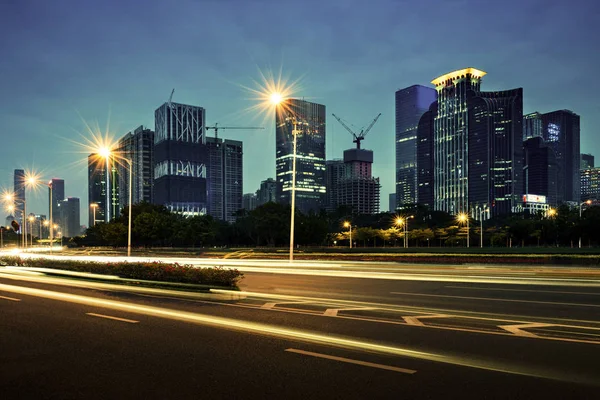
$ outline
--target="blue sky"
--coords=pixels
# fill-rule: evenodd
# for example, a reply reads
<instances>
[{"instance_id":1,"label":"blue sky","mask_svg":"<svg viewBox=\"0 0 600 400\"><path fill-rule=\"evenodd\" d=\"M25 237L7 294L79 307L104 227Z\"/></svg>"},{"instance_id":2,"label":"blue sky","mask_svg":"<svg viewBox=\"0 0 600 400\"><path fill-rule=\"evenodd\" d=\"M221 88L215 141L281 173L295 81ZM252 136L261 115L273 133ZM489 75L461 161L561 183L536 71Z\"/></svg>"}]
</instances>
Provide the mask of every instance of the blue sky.
<instances>
[{"instance_id":1,"label":"blue sky","mask_svg":"<svg viewBox=\"0 0 600 400\"><path fill-rule=\"evenodd\" d=\"M600 36L600 6L594 1L519 0L422 0L418 1L384 0L359 1L349 0L250 0L190 1L0 0L0 150L0 188L12 188L12 171L16 168L34 168L46 178L57 177L65 179L66 195L82 198L82 224L87 220L87 179L85 150L76 144L88 138L83 121L105 127L117 138L139 125L154 127L154 110L167 100L175 87L174 101L205 107L208 124L253 126L264 124L264 131L222 131L219 136L244 141L244 192L254 192L263 178L274 177L275 162L274 121L244 111L255 103L241 85L252 86L261 71L280 69L293 80L303 76L298 96L327 105L327 159L341 157L343 150L353 146L351 136L330 116L332 112L358 127L366 125L381 111L382 116L362 144L375 152L374 175L382 178L382 211L388 208L387 194L394 191L394 91L415 84L428 84L433 78L453 70L470 66L487 71L482 90L499 90L524 87L524 112L570 109L581 115L581 150L600 156L599 128L600 124L600 54L596 41ZM47 213L47 195L28 193L28 211Z\"/></svg>"}]
</instances>

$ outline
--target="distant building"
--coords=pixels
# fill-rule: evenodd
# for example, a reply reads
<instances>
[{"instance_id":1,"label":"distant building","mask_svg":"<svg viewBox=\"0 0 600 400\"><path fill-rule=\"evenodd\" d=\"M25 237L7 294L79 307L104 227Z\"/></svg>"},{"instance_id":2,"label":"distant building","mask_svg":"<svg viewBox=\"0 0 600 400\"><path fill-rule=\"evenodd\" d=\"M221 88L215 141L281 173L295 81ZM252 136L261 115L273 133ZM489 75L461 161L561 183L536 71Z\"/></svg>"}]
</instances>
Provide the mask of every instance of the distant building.
<instances>
[{"instance_id":1,"label":"distant building","mask_svg":"<svg viewBox=\"0 0 600 400\"><path fill-rule=\"evenodd\" d=\"M289 99L279 106L276 116L276 174L278 203L291 204L292 177L293 145L294 139L293 131L295 119L297 132L296 183L296 189L295 193L297 210L306 213L310 211L319 211L324 205L326 190L325 174L326 170L325 160L326 116L326 109L324 105L309 102L297 99Z\"/></svg>"},{"instance_id":2,"label":"distant building","mask_svg":"<svg viewBox=\"0 0 600 400\"><path fill-rule=\"evenodd\" d=\"M433 103L428 111L424 113L419 122L417 132L417 203L432 210L434 206L434 118L437 113L437 102Z\"/></svg>"},{"instance_id":3,"label":"distant building","mask_svg":"<svg viewBox=\"0 0 600 400\"><path fill-rule=\"evenodd\" d=\"M257 206L265 204L269 202L277 202L277 182L273 178L269 178L262 181L259 188L256 193L257 199Z\"/></svg>"},{"instance_id":4,"label":"distant building","mask_svg":"<svg viewBox=\"0 0 600 400\"><path fill-rule=\"evenodd\" d=\"M436 101L437 94L435 89L419 85L414 85L397 91L395 95L395 115L396 133L395 137L396 149L396 193L397 207L417 203L417 130L420 119L425 112L427 112L432 103Z\"/></svg>"},{"instance_id":5,"label":"distant building","mask_svg":"<svg viewBox=\"0 0 600 400\"><path fill-rule=\"evenodd\" d=\"M257 208L258 201L257 198L256 194L252 193L248 193L243 195L242 204L242 208L247 211L251 211Z\"/></svg>"},{"instance_id":6,"label":"distant building","mask_svg":"<svg viewBox=\"0 0 600 400\"><path fill-rule=\"evenodd\" d=\"M205 137L205 108L177 103L165 103L155 111L154 160L154 203L166 206L170 211L180 213L184 215L203 215L207 213L207 169L208 150Z\"/></svg>"},{"instance_id":7,"label":"distant building","mask_svg":"<svg viewBox=\"0 0 600 400\"><path fill-rule=\"evenodd\" d=\"M528 195L532 194L546 196L546 202L551 205L556 206L558 200L557 195L558 173L555 153L545 142L541 136L534 136L523 142L524 154L523 168L524 172L524 184L523 191L524 195Z\"/></svg>"},{"instance_id":8,"label":"distant building","mask_svg":"<svg viewBox=\"0 0 600 400\"><path fill-rule=\"evenodd\" d=\"M329 201L328 210L335 210L341 206L347 207L351 209L353 214L374 214L379 212L380 200L380 185L379 178L372 177L373 151L355 148L344 151L344 158L342 164L338 160L328 162L328 182L331 186L327 190L332 192L328 197Z\"/></svg>"},{"instance_id":9,"label":"distant building","mask_svg":"<svg viewBox=\"0 0 600 400\"><path fill-rule=\"evenodd\" d=\"M522 173L523 151L522 108L523 94L522 89L488 92L481 91L481 78L487 73L473 68L466 68L438 77L432 81L437 91L437 100L430 108L429 121L421 120L419 124L423 133L432 131L433 144L426 140L416 145L432 150L433 157L427 162L422 162L417 176L428 181L421 181L424 194L433 185L433 190L427 201L433 201L433 209L455 214L465 212L477 213L477 209L489 208L491 215L500 215L518 211L522 205ZM424 133L420 139L429 139ZM423 170L432 175L427 176Z\"/></svg>"},{"instance_id":10,"label":"distant building","mask_svg":"<svg viewBox=\"0 0 600 400\"><path fill-rule=\"evenodd\" d=\"M93 153L88 156L88 197L89 219L89 226L91 227L100 222L109 222L114 214L118 215L118 190L116 169L111 161L106 161L97 154ZM58 221L60 216L53 212L53 220ZM93 211L92 207L95 207L95 222L93 219ZM58 201L63 199L59 199L56 204L58 207ZM107 166L108 168L109 173L107 173Z\"/></svg>"},{"instance_id":11,"label":"distant building","mask_svg":"<svg viewBox=\"0 0 600 400\"><path fill-rule=\"evenodd\" d=\"M63 237L74 237L80 235L80 199L75 197L69 197L59 202L58 209L58 214L60 217L60 223L59 225Z\"/></svg>"},{"instance_id":12,"label":"distant building","mask_svg":"<svg viewBox=\"0 0 600 400\"><path fill-rule=\"evenodd\" d=\"M129 204L129 164L125 159L130 160L132 169L132 180L133 186L131 195L133 204L144 202L153 203L153 189L154 135L154 131L140 126L132 132L127 133L119 140L116 151L116 159L118 182L120 197L120 210Z\"/></svg>"},{"instance_id":13,"label":"distant building","mask_svg":"<svg viewBox=\"0 0 600 400\"><path fill-rule=\"evenodd\" d=\"M543 114L542 115L543 136L546 143L555 153L558 167L558 175L557 184L558 188L557 197L558 203L567 202L579 202L581 197L580 188L580 116L569 110L561 110Z\"/></svg>"},{"instance_id":14,"label":"distant building","mask_svg":"<svg viewBox=\"0 0 600 400\"><path fill-rule=\"evenodd\" d=\"M16 220L22 225L23 219L24 208L26 208L25 187L26 182L25 179L25 171L22 169L14 169L13 192L13 197L14 215Z\"/></svg>"},{"instance_id":15,"label":"distant building","mask_svg":"<svg viewBox=\"0 0 600 400\"><path fill-rule=\"evenodd\" d=\"M12 221L15 221L16 219L13 215L9 215L5 217L5 222L4 226L5 226L7 230L10 229L11 229L11 225Z\"/></svg>"},{"instance_id":16,"label":"distant building","mask_svg":"<svg viewBox=\"0 0 600 400\"><path fill-rule=\"evenodd\" d=\"M207 188L208 194L208 213L215 218L229 222L234 222L236 218L235 213L244 207L242 206L243 184L243 143L239 141L209 137L206 137L206 143L208 150Z\"/></svg>"},{"instance_id":17,"label":"distant building","mask_svg":"<svg viewBox=\"0 0 600 400\"><path fill-rule=\"evenodd\" d=\"M396 204L397 206L396 197L396 193L390 193L389 196L389 202L388 211L393 213L394 212L396 211Z\"/></svg>"},{"instance_id":18,"label":"distant building","mask_svg":"<svg viewBox=\"0 0 600 400\"><path fill-rule=\"evenodd\" d=\"M332 212L336 210L339 204L339 184L346 176L346 165L342 159L326 160L326 188L325 207L328 212Z\"/></svg>"},{"instance_id":19,"label":"distant building","mask_svg":"<svg viewBox=\"0 0 600 400\"><path fill-rule=\"evenodd\" d=\"M543 136L542 120L542 116L539 112L535 112L523 116L523 139L524 141L530 138Z\"/></svg>"},{"instance_id":20,"label":"distant building","mask_svg":"<svg viewBox=\"0 0 600 400\"><path fill-rule=\"evenodd\" d=\"M580 156L580 168L581 170L586 169L590 169L595 168L595 160L593 155L592 154L588 154L582 153Z\"/></svg>"},{"instance_id":21,"label":"distant building","mask_svg":"<svg viewBox=\"0 0 600 400\"><path fill-rule=\"evenodd\" d=\"M59 201L63 200L65 197L65 183L63 179L54 178L49 181L48 186L48 197L49 201L48 210L48 214L51 219L53 224L58 224L59 219L59 215L57 213Z\"/></svg>"},{"instance_id":22,"label":"distant building","mask_svg":"<svg viewBox=\"0 0 600 400\"><path fill-rule=\"evenodd\" d=\"M581 197L580 201L583 202L589 200L593 200L597 201L600 200L600 168L590 168L581 170Z\"/></svg>"}]
</instances>

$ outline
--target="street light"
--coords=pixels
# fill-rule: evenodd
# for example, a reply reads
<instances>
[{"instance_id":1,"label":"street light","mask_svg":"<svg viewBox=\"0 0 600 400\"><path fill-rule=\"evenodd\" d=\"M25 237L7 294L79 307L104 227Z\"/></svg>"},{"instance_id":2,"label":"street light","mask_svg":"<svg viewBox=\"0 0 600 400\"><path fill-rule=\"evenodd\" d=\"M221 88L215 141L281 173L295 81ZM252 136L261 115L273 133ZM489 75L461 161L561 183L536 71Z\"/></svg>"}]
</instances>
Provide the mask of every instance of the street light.
<instances>
[{"instance_id":1,"label":"street light","mask_svg":"<svg viewBox=\"0 0 600 400\"><path fill-rule=\"evenodd\" d=\"M467 231L467 240L466 247L469 248L470 237L469 228L469 215L466 213L461 213L457 215L457 221L461 223L465 223L466 221Z\"/></svg>"},{"instance_id":2,"label":"street light","mask_svg":"<svg viewBox=\"0 0 600 400\"><path fill-rule=\"evenodd\" d=\"M579 204L579 219L581 223L582 213L582 206L585 204L589 205L592 204L592 200L588 200ZM581 234L580 232L579 241L579 248L583 247L582 246L582 239Z\"/></svg>"},{"instance_id":3,"label":"street light","mask_svg":"<svg viewBox=\"0 0 600 400\"><path fill-rule=\"evenodd\" d=\"M489 208L488 210L487 206L486 206L479 209L480 225L480 248L483 248L483 214L488 212Z\"/></svg>"},{"instance_id":4,"label":"street light","mask_svg":"<svg viewBox=\"0 0 600 400\"><path fill-rule=\"evenodd\" d=\"M31 237L31 239L30 244L32 248L33 246L33 221L35 221L35 217L33 216L29 216L28 219L30 224L30 228L29 230Z\"/></svg>"},{"instance_id":5,"label":"street light","mask_svg":"<svg viewBox=\"0 0 600 400\"><path fill-rule=\"evenodd\" d=\"M412 218L414 218L414 216L410 215L412 216L402 217L396 217L395 221L395 225L398 226L403 226L404 230L404 248L408 248L408 220Z\"/></svg>"},{"instance_id":6,"label":"street light","mask_svg":"<svg viewBox=\"0 0 600 400\"><path fill-rule=\"evenodd\" d=\"M132 183L133 171L132 160L125 157L119 156L117 160L122 160L127 162L129 169L129 191L128 196L129 200L128 205L128 237L127 252L127 256L130 257L131 253L131 244L132 222ZM107 159L107 165L111 156L116 157L114 153L109 147L103 147L98 150L98 153L101 157ZM94 224L95 222L95 214L94 215ZM95 207L93 212L95 213ZM61 239L62 242L62 236Z\"/></svg>"},{"instance_id":7,"label":"street light","mask_svg":"<svg viewBox=\"0 0 600 400\"><path fill-rule=\"evenodd\" d=\"M344 221L344 227L349 228L349 233L350 243L349 247L352 248L352 226L350 222L346 221L345 223Z\"/></svg>"},{"instance_id":8,"label":"street light","mask_svg":"<svg viewBox=\"0 0 600 400\"><path fill-rule=\"evenodd\" d=\"M91 209L92 207L93 213L93 226L97 225L96 224L96 209L98 208L98 204L97 203L94 203L90 204Z\"/></svg>"},{"instance_id":9,"label":"street light","mask_svg":"<svg viewBox=\"0 0 600 400\"><path fill-rule=\"evenodd\" d=\"M293 125L292 136L293 134L293 147L292 170L292 179L291 202L291 211L290 234L289 261L293 262L294 235L295 209L296 174L297 143L297 128L298 120L294 114L290 118ZM284 100L283 96L278 92L274 92L270 94L269 99L272 105L279 107ZM289 113L293 113L290 109Z\"/></svg>"}]
</instances>

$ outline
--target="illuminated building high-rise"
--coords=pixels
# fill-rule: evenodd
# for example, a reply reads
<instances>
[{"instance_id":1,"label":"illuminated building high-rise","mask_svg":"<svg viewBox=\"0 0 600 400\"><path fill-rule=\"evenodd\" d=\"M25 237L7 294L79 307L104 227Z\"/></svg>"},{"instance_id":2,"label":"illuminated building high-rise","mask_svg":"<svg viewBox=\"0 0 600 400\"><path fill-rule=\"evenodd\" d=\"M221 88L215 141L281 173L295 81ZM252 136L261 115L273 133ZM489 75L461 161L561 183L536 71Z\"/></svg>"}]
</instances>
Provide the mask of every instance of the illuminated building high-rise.
<instances>
[{"instance_id":1,"label":"illuminated building high-rise","mask_svg":"<svg viewBox=\"0 0 600 400\"><path fill-rule=\"evenodd\" d=\"M25 198L25 171L22 169L14 169L13 191L14 195L13 199L14 207L14 215L16 220L22 225L23 219L23 211L26 199Z\"/></svg>"},{"instance_id":2,"label":"illuminated building high-rise","mask_svg":"<svg viewBox=\"0 0 600 400\"><path fill-rule=\"evenodd\" d=\"M425 132L432 122L432 151L433 155L429 167L432 172L428 182L434 184L431 199L434 209L454 213L471 212L474 216L477 209L489 208L491 216L517 212L522 204L522 118L522 89L490 92L481 92L481 79L486 73L472 67L448 73L433 80L437 93L437 101L431 108L430 121L420 121Z\"/></svg>"},{"instance_id":3,"label":"illuminated building high-rise","mask_svg":"<svg viewBox=\"0 0 600 400\"><path fill-rule=\"evenodd\" d=\"M419 85L414 85L407 88L396 91L395 96L395 113L396 134L395 138L396 148L396 206L401 207L412 204L417 203L417 130L420 119L436 99L437 94L435 89Z\"/></svg>"},{"instance_id":4,"label":"illuminated building high-rise","mask_svg":"<svg viewBox=\"0 0 600 400\"><path fill-rule=\"evenodd\" d=\"M207 174L206 167L208 156L208 149L206 145L204 124L205 120L205 108L171 102L162 104L155 112L154 161L154 203L166 206L171 211L180 213L184 215L203 215L207 213Z\"/></svg>"},{"instance_id":5,"label":"illuminated building high-rise","mask_svg":"<svg viewBox=\"0 0 600 400\"><path fill-rule=\"evenodd\" d=\"M137 204L141 202L153 203L153 179L154 131L140 126L133 131L128 133L119 140L116 151L117 157L116 163L118 172L118 182L120 197L120 207L121 209L127 205L129 200L129 163L118 158L126 158L131 160L132 174L132 203Z\"/></svg>"},{"instance_id":6,"label":"illuminated building high-rise","mask_svg":"<svg viewBox=\"0 0 600 400\"><path fill-rule=\"evenodd\" d=\"M236 218L235 213L243 208L242 202L243 192L243 142L226 139L207 137L206 140L209 155L207 177L208 185L207 189L208 193L208 213L215 218L229 222L235 222Z\"/></svg>"},{"instance_id":7,"label":"illuminated building high-rise","mask_svg":"<svg viewBox=\"0 0 600 400\"><path fill-rule=\"evenodd\" d=\"M269 202L277 202L277 185L276 181L272 178L268 178L262 181L259 188L256 193L257 199L257 206L265 204Z\"/></svg>"},{"instance_id":8,"label":"illuminated building high-rise","mask_svg":"<svg viewBox=\"0 0 600 400\"><path fill-rule=\"evenodd\" d=\"M530 138L535 137L543 137L542 128L542 115L538 112L532 112L534 113L527 114L523 116L523 139L524 141Z\"/></svg>"},{"instance_id":9,"label":"illuminated building high-rise","mask_svg":"<svg viewBox=\"0 0 600 400\"><path fill-rule=\"evenodd\" d=\"M119 192L118 183L117 166L113 158L105 159L95 153L88 155L88 195L89 227L94 225L91 207L92 203L97 205L96 212L96 222L107 222L120 215ZM64 198L64 187L62 197Z\"/></svg>"},{"instance_id":10,"label":"illuminated building high-rise","mask_svg":"<svg viewBox=\"0 0 600 400\"><path fill-rule=\"evenodd\" d=\"M558 169L557 196L558 203L567 202L579 202L581 197L580 190L580 116L569 110L559 110L553 112L542 114L542 132L544 139L547 144L554 152L556 157Z\"/></svg>"},{"instance_id":11,"label":"illuminated building high-rise","mask_svg":"<svg viewBox=\"0 0 600 400\"><path fill-rule=\"evenodd\" d=\"M325 180L326 166L325 154L326 120L326 106L297 99L287 99L279 108L276 117L276 168L277 196L278 202L291 205L293 146L293 140L294 118L297 122L296 181L296 209L302 212L318 211L325 206L326 184Z\"/></svg>"}]
</instances>

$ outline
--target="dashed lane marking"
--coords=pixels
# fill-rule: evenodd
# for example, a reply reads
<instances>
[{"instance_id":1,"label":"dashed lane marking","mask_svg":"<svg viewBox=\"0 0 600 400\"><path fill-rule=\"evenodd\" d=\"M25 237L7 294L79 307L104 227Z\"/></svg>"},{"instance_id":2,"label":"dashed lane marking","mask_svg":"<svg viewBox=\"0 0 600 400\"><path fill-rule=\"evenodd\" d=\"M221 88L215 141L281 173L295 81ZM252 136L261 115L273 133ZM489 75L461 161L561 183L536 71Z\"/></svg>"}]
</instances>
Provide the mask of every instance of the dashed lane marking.
<instances>
[{"instance_id":1,"label":"dashed lane marking","mask_svg":"<svg viewBox=\"0 0 600 400\"><path fill-rule=\"evenodd\" d=\"M128 319L111 316L93 313L86 313L86 315L102 318L120 321L122 322L133 323L139 323L139 321L135 320Z\"/></svg>"},{"instance_id":2,"label":"dashed lane marking","mask_svg":"<svg viewBox=\"0 0 600 400\"><path fill-rule=\"evenodd\" d=\"M290 348L289 348L284 351L305 355L309 356L343 362L353 364L386 370L408 374L413 374L417 372L416 370L402 368L386 365L380 364L357 360L334 356L329 355L320 353L311 352Z\"/></svg>"}]
</instances>

